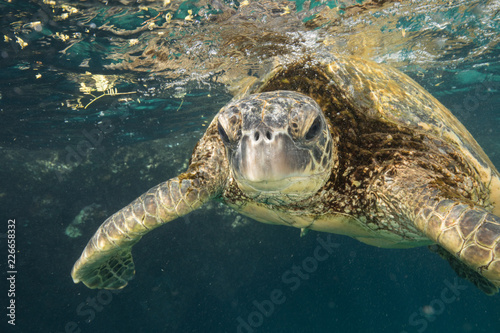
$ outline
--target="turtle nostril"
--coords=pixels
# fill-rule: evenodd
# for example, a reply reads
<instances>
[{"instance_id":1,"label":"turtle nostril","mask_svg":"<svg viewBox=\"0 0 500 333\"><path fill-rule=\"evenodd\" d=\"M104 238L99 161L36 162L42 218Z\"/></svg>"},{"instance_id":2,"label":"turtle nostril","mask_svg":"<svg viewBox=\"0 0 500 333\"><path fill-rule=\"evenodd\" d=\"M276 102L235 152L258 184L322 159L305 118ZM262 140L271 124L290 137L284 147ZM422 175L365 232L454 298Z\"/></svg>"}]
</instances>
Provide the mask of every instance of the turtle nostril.
<instances>
[{"instance_id":1,"label":"turtle nostril","mask_svg":"<svg viewBox=\"0 0 500 333\"><path fill-rule=\"evenodd\" d=\"M254 134L254 140L257 141L258 141L260 137L260 134L257 130Z\"/></svg>"},{"instance_id":2,"label":"turtle nostril","mask_svg":"<svg viewBox=\"0 0 500 333\"><path fill-rule=\"evenodd\" d=\"M266 137L269 141L270 140L272 139L272 135L270 131L266 131Z\"/></svg>"}]
</instances>

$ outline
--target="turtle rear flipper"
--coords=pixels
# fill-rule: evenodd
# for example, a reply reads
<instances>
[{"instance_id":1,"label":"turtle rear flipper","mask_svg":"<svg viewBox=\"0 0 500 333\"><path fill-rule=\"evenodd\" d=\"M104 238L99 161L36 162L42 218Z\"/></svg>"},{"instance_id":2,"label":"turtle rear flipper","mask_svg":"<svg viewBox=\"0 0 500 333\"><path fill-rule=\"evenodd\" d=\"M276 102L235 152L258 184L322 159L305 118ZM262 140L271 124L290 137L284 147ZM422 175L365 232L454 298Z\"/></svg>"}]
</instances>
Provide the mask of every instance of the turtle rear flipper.
<instances>
[{"instance_id":1,"label":"turtle rear flipper","mask_svg":"<svg viewBox=\"0 0 500 333\"><path fill-rule=\"evenodd\" d=\"M491 296L498 292L498 287L462 262L443 248L444 247L434 244L429 246L429 249L433 252L438 254L442 258L448 261L451 267L459 277L469 281L486 294Z\"/></svg>"},{"instance_id":2,"label":"turtle rear flipper","mask_svg":"<svg viewBox=\"0 0 500 333\"><path fill-rule=\"evenodd\" d=\"M72 278L75 283L82 282L90 288L120 289L124 287L133 276L135 272L131 251L132 246L145 234L159 226L200 207L209 197L208 192L200 187L200 182L197 178L189 179L185 174L154 187L131 203L107 219L96 232L87 245L78 261L74 265L72 272Z\"/></svg>"}]
</instances>

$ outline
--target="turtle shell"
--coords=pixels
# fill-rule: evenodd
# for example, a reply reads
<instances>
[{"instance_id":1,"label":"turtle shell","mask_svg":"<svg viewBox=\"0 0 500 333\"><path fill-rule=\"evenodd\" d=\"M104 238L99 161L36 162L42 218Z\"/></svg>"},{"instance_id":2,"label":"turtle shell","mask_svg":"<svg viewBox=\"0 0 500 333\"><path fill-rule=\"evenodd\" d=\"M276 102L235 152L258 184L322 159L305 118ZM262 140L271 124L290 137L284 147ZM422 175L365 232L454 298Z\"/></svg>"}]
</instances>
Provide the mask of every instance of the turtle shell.
<instances>
[{"instance_id":1,"label":"turtle shell","mask_svg":"<svg viewBox=\"0 0 500 333\"><path fill-rule=\"evenodd\" d=\"M328 55L320 58L316 56L293 62L286 62L278 65L262 80L245 89L245 94L277 90L291 90L301 92L314 98L323 108L326 113L340 112L347 107L360 119L366 119L419 133L442 140L455 148L470 167L475 170L480 180L490 192L489 204L493 213L500 216L500 175L486 154L468 131L448 109L417 83L406 75L391 67L358 58Z\"/></svg>"}]
</instances>

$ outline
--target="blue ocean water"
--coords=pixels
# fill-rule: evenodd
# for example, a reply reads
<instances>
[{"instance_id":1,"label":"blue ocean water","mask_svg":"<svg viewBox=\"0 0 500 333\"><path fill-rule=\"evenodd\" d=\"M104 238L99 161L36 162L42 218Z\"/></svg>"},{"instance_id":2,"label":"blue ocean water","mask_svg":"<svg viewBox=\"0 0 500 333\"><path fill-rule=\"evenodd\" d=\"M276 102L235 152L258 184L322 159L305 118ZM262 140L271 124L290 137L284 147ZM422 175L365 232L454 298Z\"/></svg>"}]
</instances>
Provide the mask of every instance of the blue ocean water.
<instances>
[{"instance_id":1,"label":"blue ocean water","mask_svg":"<svg viewBox=\"0 0 500 333\"><path fill-rule=\"evenodd\" d=\"M299 230L262 224L242 217L215 202L145 236L134 248L136 278L124 289L116 291L92 290L72 282L69 271L90 237L104 219L153 186L184 171L193 148L216 112L231 99L236 80L265 75L267 63L273 56L295 57L304 53L333 52L364 57L396 67L413 78L449 108L463 122L495 164L500 168L500 73L499 58L500 5L495 1L164 1L47 1L0 1L0 127L0 211L1 215L0 246L2 332L398 332L500 332L500 296L488 297L464 280L459 279L446 262L425 248L390 250L367 246L347 237L313 232L299 238ZM15 225L15 263L8 262L8 224ZM314 250L330 243L325 261L314 260Z\"/></svg>"}]
</instances>

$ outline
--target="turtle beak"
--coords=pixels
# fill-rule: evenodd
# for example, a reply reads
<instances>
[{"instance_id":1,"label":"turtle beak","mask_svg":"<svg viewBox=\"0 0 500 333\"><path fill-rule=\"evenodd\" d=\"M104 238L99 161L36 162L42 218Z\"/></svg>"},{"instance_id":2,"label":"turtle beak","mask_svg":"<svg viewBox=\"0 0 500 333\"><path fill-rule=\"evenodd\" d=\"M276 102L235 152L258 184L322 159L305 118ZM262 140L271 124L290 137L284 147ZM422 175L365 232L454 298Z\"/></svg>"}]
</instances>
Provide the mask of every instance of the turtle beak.
<instances>
[{"instance_id":1,"label":"turtle beak","mask_svg":"<svg viewBox=\"0 0 500 333\"><path fill-rule=\"evenodd\" d=\"M250 183L252 187L263 191L270 190L275 191L287 186L288 183L286 179L295 177L308 175L307 169L311 162L310 155L307 150L297 147L293 140L287 133L280 131L275 131L264 125L262 125L257 128L244 134L241 139L239 148L236 153L235 164L235 171L240 182Z\"/></svg>"}]
</instances>

